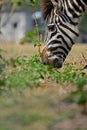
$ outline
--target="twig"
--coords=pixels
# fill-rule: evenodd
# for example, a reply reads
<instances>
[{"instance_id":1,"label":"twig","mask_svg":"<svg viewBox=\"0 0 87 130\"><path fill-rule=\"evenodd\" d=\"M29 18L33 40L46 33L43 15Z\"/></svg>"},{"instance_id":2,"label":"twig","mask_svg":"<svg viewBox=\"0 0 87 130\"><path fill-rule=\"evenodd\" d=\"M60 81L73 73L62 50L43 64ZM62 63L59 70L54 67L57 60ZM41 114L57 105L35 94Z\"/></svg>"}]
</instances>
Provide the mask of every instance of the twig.
<instances>
[{"instance_id":1,"label":"twig","mask_svg":"<svg viewBox=\"0 0 87 130\"><path fill-rule=\"evenodd\" d=\"M38 42L37 47L38 45L38 51L41 56L41 48L40 50L41 44L40 36L39 32L37 20L35 15L34 14L35 21L35 25L38 37Z\"/></svg>"},{"instance_id":2,"label":"twig","mask_svg":"<svg viewBox=\"0 0 87 130\"><path fill-rule=\"evenodd\" d=\"M83 53L82 52L82 56L85 62L87 63L87 60Z\"/></svg>"}]
</instances>

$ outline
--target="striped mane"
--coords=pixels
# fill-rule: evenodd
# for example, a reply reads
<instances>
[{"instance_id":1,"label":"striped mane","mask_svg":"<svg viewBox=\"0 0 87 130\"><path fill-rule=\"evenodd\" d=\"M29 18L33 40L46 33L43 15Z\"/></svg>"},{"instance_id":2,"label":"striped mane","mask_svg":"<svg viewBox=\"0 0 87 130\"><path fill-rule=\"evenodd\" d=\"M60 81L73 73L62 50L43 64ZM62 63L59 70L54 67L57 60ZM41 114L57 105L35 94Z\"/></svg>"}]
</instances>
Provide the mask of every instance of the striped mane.
<instances>
[{"instance_id":1,"label":"striped mane","mask_svg":"<svg viewBox=\"0 0 87 130\"><path fill-rule=\"evenodd\" d=\"M49 17L52 10L54 8L52 3L51 0L42 0L41 4L42 10L42 15L44 20L46 20L47 17Z\"/></svg>"}]
</instances>

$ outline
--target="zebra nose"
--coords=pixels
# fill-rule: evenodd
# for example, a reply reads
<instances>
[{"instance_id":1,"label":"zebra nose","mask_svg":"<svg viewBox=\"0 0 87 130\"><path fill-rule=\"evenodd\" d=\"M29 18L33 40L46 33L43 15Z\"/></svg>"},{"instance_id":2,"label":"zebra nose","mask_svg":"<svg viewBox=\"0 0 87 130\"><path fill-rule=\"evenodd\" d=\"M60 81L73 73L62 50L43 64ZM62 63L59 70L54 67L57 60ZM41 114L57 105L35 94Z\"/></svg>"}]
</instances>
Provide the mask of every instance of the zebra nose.
<instances>
[{"instance_id":1,"label":"zebra nose","mask_svg":"<svg viewBox=\"0 0 87 130\"><path fill-rule=\"evenodd\" d=\"M53 67L60 68L62 67L62 63L59 59L55 58L57 59L54 59L53 63Z\"/></svg>"}]
</instances>

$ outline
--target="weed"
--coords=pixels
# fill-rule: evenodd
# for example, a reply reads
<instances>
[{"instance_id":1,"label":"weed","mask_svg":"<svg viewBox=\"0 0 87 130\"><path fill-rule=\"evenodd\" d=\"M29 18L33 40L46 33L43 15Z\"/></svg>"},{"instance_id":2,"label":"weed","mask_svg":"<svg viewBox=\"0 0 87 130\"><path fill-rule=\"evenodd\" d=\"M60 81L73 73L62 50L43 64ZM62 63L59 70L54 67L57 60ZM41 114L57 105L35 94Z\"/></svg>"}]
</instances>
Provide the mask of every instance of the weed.
<instances>
[{"instance_id":1,"label":"weed","mask_svg":"<svg viewBox=\"0 0 87 130\"><path fill-rule=\"evenodd\" d=\"M3 82L5 82L7 87L14 87L12 86L16 87L20 86L22 87L33 86L31 85L37 86L39 85L40 79L45 79L45 78L47 74L50 76L46 77L49 79L47 80L52 80L56 82L57 83L63 84L65 82L69 82L76 85L78 87L84 86L87 82L87 75L82 71L84 70L75 68L75 64L69 63L68 63L63 66L65 68L62 71L56 68L52 68L51 66L45 65L45 66L41 63L40 62L40 57L39 55L36 55L32 56L29 60L28 57L22 56L12 59L12 58L8 60L8 68L10 68L10 73L8 70L8 73L4 74L5 81ZM1 71L3 72L5 68L3 68L6 65L4 64ZM1 77L3 77L2 74L1 72Z\"/></svg>"}]
</instances>

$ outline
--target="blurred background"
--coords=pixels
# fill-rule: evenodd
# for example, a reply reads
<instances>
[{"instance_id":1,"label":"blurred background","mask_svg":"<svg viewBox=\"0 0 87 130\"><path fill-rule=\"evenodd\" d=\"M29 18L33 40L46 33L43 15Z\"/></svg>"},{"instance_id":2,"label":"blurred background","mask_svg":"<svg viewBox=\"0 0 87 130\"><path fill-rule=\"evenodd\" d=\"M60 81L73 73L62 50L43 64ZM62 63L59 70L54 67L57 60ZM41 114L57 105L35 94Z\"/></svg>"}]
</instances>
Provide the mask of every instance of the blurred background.
<instances>
[{"instance_id":1,"label":"blurred background","mask_svg":"<svg viewBox=\"0 0 87 130\"><path fill-rule=\"evenodd\" d=\"M34 36L37 35L34 29L36 24L35 22L35 18L36 19L38 26L39 32L42 36L42 40L44 35L45 29L45 23L42 19L42 16L40 8L40 0L38 1L26 0L25 1L21 0L13 0L7 1L9 0L2 0L4 1L0 1L0 13L0 42L3 42L8 41L14 43L19 43L21 40L21 43L28 42L28 43L31 42L32 37L31 34ZM80 43L87 43L87 10L82 17L78 26L79 26L80 35L77 42Z\"/></svg>"}]
</instances>

